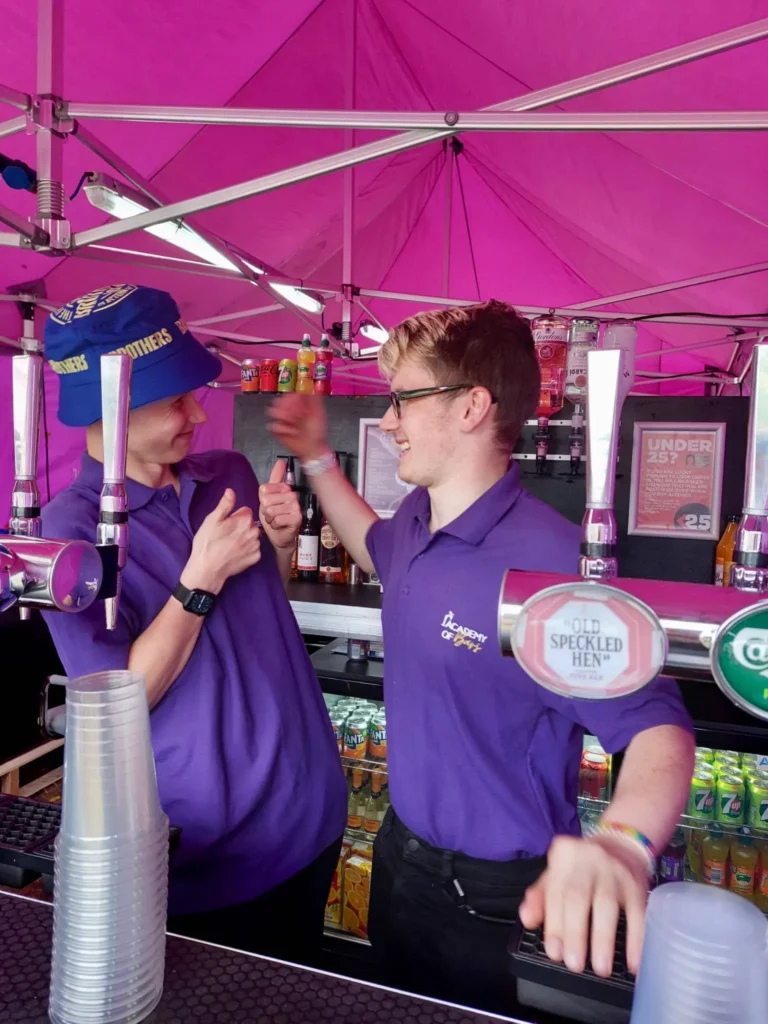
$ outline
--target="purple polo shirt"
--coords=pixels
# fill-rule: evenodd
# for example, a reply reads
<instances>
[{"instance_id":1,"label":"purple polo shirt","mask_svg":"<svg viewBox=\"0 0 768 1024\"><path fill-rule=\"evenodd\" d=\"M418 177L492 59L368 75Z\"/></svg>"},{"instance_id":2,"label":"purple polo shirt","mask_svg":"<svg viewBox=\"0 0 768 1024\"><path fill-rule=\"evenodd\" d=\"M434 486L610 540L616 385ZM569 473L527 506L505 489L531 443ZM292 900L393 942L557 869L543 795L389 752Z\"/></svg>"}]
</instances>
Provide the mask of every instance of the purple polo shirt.
<instances>
[{"instance_id":1,"label":"purple polo shirt","mask_svg":"<svg viewBox=\"0 0 768 1024\"><path fill-rule=\"evenodd\" d=\"M322 695L284 589L272 547L263 536L261 562L227 581L206 621L187 665L150 715L161 803L171 822L183 828L181 847L173 859L170 883L170 914L191 913L247 901L276 886L305 867L342 834L346 819L346 786ZM117 630L106 632L101 602L76 615L52 613L44 615L69 677L112 668L126 668L130 645L151 623L168 600L189 557L194 534L227 487L235 489L238 506L249 505L258 517L258 483L245 457L231 451L216 451L189 457L179 465L180 497L171 485L158 490L128 480L130 523L128 563L124 570ZM45 537L95 539L103 466L84 454L80 476L42 510Z\"/></svg>"},{"instance_id":2,"label":"purple polo shirt","mask_svg":"<svg viewBox=\"0 0 768 1024\"><path fill-rule=\"evenodd\" d=\"M675 682L660 678L633 695L608 701L567 700L536 684L515 661L501 656L497 637L498 601L505 569L574 573L577 563L581 530L520 487L518 466L514 466L457 519L433 535L429 533L430 500L421 487L410 494L392 519L377 521L368 532L367 547L384 586L383 621L390 791L394 809L406 825L433 845L485 859L502 860L545 854L555 834L580 834L577 807L578 774L584 733L594 733L608 752L622 750L637 733L657 725L670 724L692 729ZM470 645L455 646L452 641L458 626L475 632Z\"/></svg>"}]
</instances>

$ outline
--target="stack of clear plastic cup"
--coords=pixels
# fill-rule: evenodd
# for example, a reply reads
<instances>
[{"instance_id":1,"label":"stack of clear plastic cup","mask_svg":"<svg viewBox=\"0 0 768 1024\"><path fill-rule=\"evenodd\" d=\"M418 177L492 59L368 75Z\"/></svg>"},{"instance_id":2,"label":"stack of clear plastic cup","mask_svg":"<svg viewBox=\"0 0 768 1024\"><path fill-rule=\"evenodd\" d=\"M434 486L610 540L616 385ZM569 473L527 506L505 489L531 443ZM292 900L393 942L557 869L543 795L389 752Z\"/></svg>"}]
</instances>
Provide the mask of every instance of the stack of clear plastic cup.
<instances>
[{"instance_id":1,"label":"stack of clear plastic cup","mask_svg":"<svg viewBox=\"0 0 768 1024\"><path fill-rule=\"evenodd\" d=\"M640 968L636 984L630 1024L764 1024L768 1018L768 925L762 913L743 897L718 888L698 883L682 883L660 887L651 894L648 905L645 936Z\"/></svg>"},{"instance_id":2,"label":"stack of clear plastic cup","mask_svg":"<svg viewBox=\"0 0 768 1024\"><path fill-rule=\"evenodd\" d=\"M49 1015L54 1024L134 1024L145 1019L159 1002L163 987L168 880L168 821L160 807L150 735L148 707L143 677L127 671L110 671L70 680L67 686L62 822L55 846L54 919Z\"/></svg>"}]
</instances>

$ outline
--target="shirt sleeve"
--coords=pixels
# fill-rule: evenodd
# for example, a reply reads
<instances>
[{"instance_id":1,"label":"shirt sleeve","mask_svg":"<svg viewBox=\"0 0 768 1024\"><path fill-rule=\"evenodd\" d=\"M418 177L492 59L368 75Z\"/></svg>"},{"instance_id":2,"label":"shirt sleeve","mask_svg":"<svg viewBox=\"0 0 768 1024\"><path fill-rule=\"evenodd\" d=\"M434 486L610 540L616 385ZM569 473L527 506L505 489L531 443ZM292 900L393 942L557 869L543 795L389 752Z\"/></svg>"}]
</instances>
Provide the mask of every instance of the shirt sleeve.
<instances>
[{"instance_id":1,"label":"shirt sleeve","mask_svg":"<svg viewBox=\"0 0 768 1024\"><path fill-rule=\"evenodd\" d=\"M386 588L389 579L393 553L397 516L390 519L377 519L371 526L366 536L366 546L381 584Z\"/></svg>"},{"instance_id":2,"label":"shirt sleeve","mask_svg":"<svg viewBox=\"0 0 768 1024\"><path fill-rule=\"evenodd\" d=\"M544 702L551 708L595 735L608 753L615 753L626 748L634 737L645 730L662 725L675 725L693 734L693 724L684 704L677 684L673 679L659 676L643 688L624 697L601 700L567 699L542 688Z\"/></svg>"},{"instance_id":3,"label":"shirt sleeve","mask_svg":"<svg viewBox=\"0 0 768 1024\"><path fill-rule=\"evenodd\" d=\"M94 601L88 609L75 613L52 611L42 612L67 677L74 678L93 672L127 668L129 652L134 639L141 633L141 626L124 592L118 606L118 620L114 631L107 631L105 623L105 605L103 601ZM78 495L64 492L41 511L45 535L62 538L92 540L95 536L95 519L97 514L89 502Z\"/></svg>"},{"instance_id":4,"label":"shirt sleeve","mask_svg":"<svg viewBox=\"0 0 768 1024\"><path fill-rule=\"evenodd\" d=\"M42 613L58 653L69 679L99 671L126 669L131 645L138 634L133 631L123 601L119 607L118 619L115 631L107 631L105 624L105 606L103 601L96 601L88 609L74 614L52 611Z\"/></svg>"}]
</instances>

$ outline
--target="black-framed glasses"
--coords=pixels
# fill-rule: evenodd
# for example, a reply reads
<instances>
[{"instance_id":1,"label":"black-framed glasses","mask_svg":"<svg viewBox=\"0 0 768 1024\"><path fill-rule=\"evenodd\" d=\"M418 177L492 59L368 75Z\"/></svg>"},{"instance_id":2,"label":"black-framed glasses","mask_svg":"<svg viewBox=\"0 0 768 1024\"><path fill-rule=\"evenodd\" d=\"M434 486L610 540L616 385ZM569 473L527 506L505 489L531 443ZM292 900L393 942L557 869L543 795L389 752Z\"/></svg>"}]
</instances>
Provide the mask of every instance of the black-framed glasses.
<instances>
[{"instance_id":1,"label":"black-framed glasses","mask_svg":"<svg viewBox=\"0 0 768 1024\"><path fill-rule=\"evenodd\" d=\"M471 388L475 386L471 384L453 384L455 385L435 386L411 390L389 392L391 405L396 416L400 419L402 412L402 402L415 399L426 397L437 394L450 392L458 390Z\"/></svg>"}]
</instances>

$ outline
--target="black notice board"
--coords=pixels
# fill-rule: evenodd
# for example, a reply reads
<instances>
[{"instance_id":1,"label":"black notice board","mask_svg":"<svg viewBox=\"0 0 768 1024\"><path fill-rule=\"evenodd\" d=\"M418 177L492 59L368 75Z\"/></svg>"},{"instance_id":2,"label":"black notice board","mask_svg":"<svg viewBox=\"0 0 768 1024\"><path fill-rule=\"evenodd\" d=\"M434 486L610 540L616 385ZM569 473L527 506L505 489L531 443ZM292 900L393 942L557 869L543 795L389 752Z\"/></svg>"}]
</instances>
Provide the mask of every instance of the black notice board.
<instances>
[{"instance_id":1,"label":"black notice board","mask_svg":"<svg viewBox=\"0 0 768 1024\"><path fill-rule=\"evenodd\" d=\"M619 538L619 563L621 576L712 583L716 542L698 540L628 536L626 532L628 517L634 423L638 421L684 422L726 422L721 534L727 515L740 513L742 503L749 409L748 398L660 397L632 397L626 400L622 416L615 499ZM234 447L246 454L260 479L266 479L275 459L283 453L269 434L266 413L269 403L280 399L258 394L240 394L235 401ZM336 450L350 453L346 472L354 484L357 480L357 459L360 418L382 418L389 404L386 396L352 397L334 395L328 399L329 444ZM586 499L584 472L576 480L569 476L568 461L549 461L545 478L535 476L533 461L520 460L523 485L573 522L581 523ZM551 428L550 454L567 454L569 426ZM535 427L527 426L517 447L517 452L532 452ZM568 404L556 419L568 420L571 410Z\"/></svg>"},{"instance_id":2,"label":"black notice board","mask_svg":"<svg viewBox=\"0 0 768 1024\"><path fill-rule=\"evenodd\" d=\"M273 401L280 401L279 397L254 393L241 393L235 397L233 447L246 455L260 481L266 481L276 458L286 454L269 432L266 412ZM327 399L328 431L329 446L335 451L348 453L345 469L349 478L356 486L357 478L359 433L360 419L381 419L389 406L389 398L385 396L356 397L352 396L332 396ZM302 485L300 467L296 466L298 482Z\"/></svg>"}]
</instances>

